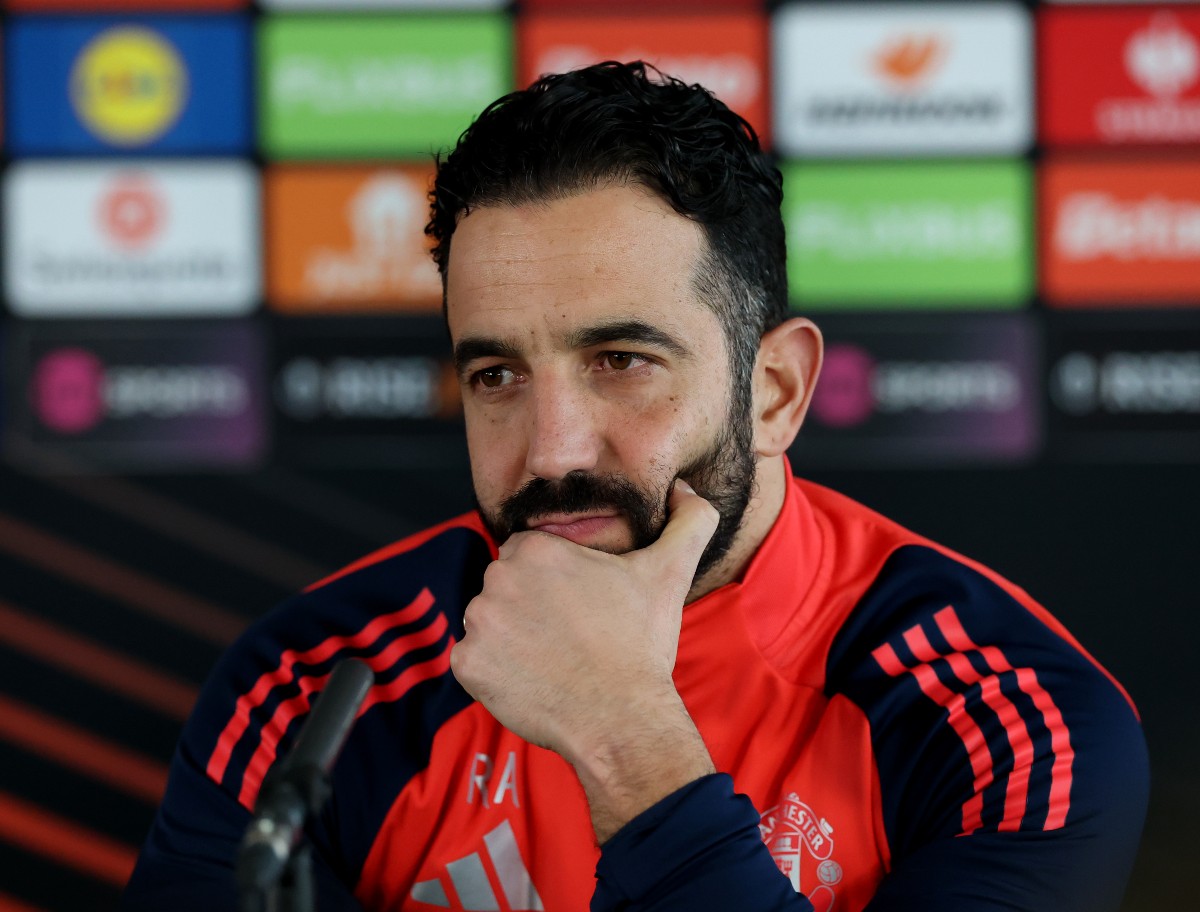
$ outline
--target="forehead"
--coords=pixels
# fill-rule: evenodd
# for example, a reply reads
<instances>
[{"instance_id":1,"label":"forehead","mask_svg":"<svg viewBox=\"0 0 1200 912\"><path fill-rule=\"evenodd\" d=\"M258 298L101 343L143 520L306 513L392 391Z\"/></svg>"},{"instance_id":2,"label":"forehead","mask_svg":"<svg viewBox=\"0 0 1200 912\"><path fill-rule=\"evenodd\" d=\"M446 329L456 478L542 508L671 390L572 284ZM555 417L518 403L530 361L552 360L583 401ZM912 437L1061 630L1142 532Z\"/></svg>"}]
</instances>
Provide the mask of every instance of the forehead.
<instances>
[{"instance_id":1,"label":"forehead","mask_svg":"<svg viewBox=\"0 0 1200 912\"><path fill-rule=\"evenodd\" d=\"M657 195L637 186L622 185L596 189L559 199L526 204L478 207L460 221L453 236L447 272L447 312L452 338L475 332L505 334L529 324L564 331L600 319L636 317L647 322L672 325L679 331L695 330L701 311L712 320L712 312L698 300L693 280L705 243L700 225L677 213Z\"/></svg>"}]
</instances>

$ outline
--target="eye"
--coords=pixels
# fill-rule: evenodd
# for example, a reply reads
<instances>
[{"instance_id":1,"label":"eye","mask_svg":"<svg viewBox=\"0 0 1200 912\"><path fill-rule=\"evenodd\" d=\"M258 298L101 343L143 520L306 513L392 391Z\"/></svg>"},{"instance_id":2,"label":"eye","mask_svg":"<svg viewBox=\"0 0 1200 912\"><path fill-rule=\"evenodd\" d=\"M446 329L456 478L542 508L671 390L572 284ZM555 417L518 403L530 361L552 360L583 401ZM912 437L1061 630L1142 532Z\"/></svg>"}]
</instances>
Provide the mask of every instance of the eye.
<instances>
[{"instance_id":1,"label":"eye","mask_svg":"<svg viewBox=\"0 0 1200 912\"><path fill-rule=\"evenodd\" d=\"M473 383L488 388L497 388L512 383L515 377L511 369L502 365L497 365L477 371L471 378Z\"/></svg>"},{"instance_id":2,"label":"eye","mask_svg":"<svg viewBox=\"0 0 1200 912\"><path fill-rule=\"evenodd\" d=\"M638 355L628 352L607 352L602 355L602 361L605 366L616 371L625 371L633 367L642 360Z\"/></svg>"}]
</instances>

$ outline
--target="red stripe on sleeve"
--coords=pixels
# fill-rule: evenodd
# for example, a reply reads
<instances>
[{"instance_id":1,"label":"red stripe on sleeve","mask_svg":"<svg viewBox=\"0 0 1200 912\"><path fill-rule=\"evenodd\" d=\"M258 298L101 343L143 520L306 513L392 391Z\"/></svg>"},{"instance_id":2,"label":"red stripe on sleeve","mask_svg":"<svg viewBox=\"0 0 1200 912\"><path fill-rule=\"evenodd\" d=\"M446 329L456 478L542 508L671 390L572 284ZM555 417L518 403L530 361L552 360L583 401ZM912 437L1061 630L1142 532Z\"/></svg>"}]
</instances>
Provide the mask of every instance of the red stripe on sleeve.
<instances>
[{"instance_id":1,"label":"red stripe on sleeve","mask_svg":"<svg viewBox=\"0 0 1200 912\"><path fill-rule=\"evenodd\" d=\"M982 828L983 791L993 781L992 758L984 735L966 710L964 697L951 691L943 685L929 664L918 664L910 668L904 665L890 645L885 643L871 653L886 673L894 677L907 672L913 674L924 694L948 711L947 721L964 744L974 776L974 792L963 806L963 833L968 834Z\"/></svg>"},{"instance_id":2,"label":"red stripe on sleeve","mask_svg":"<svg viewBox=\"0 0 1200 912\"><path fill-rule=\"evenodd\" d=\"M978 647L967 634L952 606L947 606L933 617L951 647L960 651L977 651L994 672L1014 671L1019 688L1029 696L1041 714L1050 733L1054 761L1051 772L1051 786L1047 816L1043 829L1051 830L1063 827L1069 810L1074 753L1070 740L1069 730L1054 700L1041 684L1032 668L1014 669L1000 648L994 646Z\"/></svg>"},{"instance_id":3,"label":"red stripe on sleeve","mask_svg":"<svg viewBox=\"0 0 1200 912\"><path fill-rule=\"evenodd\" d=\"M416 621L427 612L434 602L432 593L424 588L410 604L394 612L376 617L352 636L332 636L306 651L285 650L276 669L262 675L248 692L238 699L233 715L222 732L207 765L207 775L219 784L223 778L234 748L249 726L251 712L262 705L275 687L288 684L295 678L294 669L297 664L317 664L323 662L342 649L368 647L389 630Z\"/></svg>"},{"instance_id":4,"label":"red stripe on sleeve","mask_svg":"<svg viewBox=\"0 0 1200 912\"><path fill-rule=\"evenodd\" d=\"M333 673L329 672L321 675L301 676L297 681L300 693L280 703L262 730L259 743L246 769L239 794L239 801L252 811L261 784L276 756L279 742L294 718L307 712L311 704L311 695L322 690ZM407 654L435 643L443 637L448 627L447 618L439 614L430 625L396 640L377 655L361 657L375 673L386 671ZM358 715L378 702L388 702L375 696L377 690L386 689L397 694L392 699L399 699L412 685L443 672L430 670L444 657L447 668L449 649L454 644L452 638L446 648L435 658L412 666L387 685L372 687ZM394 685L398 682L405 682L397 689ZM409 674L418 669L422 670L416 674Z\"/></svg>"},{"instance_id":5,"label":"red stripe on sleeve","mask_svg":"<svg viewBox=\"0 0 1200 912\"><path fill-rule=\"evenodd\" d=\"M1000 718L1014 755L1013 770L1009 773L1006 791L1004 817L998 827L999 831L1018 831L1028 804L1028 787L1034 756L1033 745L1025 723L1016 707L1000 690L998 678L992 674L986 675L979 672L963 653L957 652L943 656L935 650L920 627L915 627L905 632L904 637L916 657L923 662L930 662L944 657L955 675L964 686L979 685L984 703Z\"/></svg>"}]
</instances>

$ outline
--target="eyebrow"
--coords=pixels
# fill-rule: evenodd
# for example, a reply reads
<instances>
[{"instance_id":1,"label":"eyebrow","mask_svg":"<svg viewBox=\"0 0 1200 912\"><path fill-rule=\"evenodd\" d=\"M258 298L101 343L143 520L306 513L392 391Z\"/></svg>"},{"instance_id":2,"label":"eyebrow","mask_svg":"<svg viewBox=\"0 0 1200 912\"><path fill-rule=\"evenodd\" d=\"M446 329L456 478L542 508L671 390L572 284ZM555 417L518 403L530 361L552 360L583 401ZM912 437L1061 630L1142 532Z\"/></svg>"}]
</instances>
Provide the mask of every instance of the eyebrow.
<instances>
[{"instance_id":1,"label":"eyebrow","mask_svg":"<svg viewBox=\"0 0 1200 912\"><path fill-rule=\"evenodd\" d=\"M666 331L640 320L632 319L611 321L597 324L572 331L567 337L568 345L573 348L587 348L603 344L617 342L632 342L656 346L682 358L690 356L691 352L684 344Z\"/></svg>"},{"instance_id":2,"label":"eyebrow","mask_svg":"<svg viewBox=\"0 0 1200 912\"><path fill-rule=\"evenodd\" d=\"M462 338L454 347L453 356L454 367L460 376L464 373L468 364L476 359L491 358L517 359L521 356L517 346L512 340L489 337L469 337Z\"/></svg>"},{"instance_id":3,"label":"eyebrow","mask_svg":"<svg viewBox=\"0 0 1200 912\"><path fill-rule=\"evenodd\" d=\"M683 343L666 331L640 320L633 319L603 322L571 331L566 337L566 344L573 349L583 349L605 344L630 342L650 345L663 349L680 358L691 357L691 352ZM461 376L472 361L483 358L520 359L521 353L516 342L508 338L467 336L454 346L453 359L456 370Z\"/></svg>"}]
</instances>

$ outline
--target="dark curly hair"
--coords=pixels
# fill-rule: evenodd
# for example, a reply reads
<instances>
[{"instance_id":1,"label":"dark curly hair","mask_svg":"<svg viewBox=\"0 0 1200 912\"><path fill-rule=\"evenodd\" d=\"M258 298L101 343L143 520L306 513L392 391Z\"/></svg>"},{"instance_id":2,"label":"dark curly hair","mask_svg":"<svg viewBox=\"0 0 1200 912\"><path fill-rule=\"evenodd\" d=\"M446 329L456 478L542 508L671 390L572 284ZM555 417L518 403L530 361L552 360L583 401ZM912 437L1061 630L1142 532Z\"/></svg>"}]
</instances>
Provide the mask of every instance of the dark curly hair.
<instances>
[{"instance_id":1,"label":"dark curly hair","mask_svg":"<svg viewBox=\"0 0 1200 912\"><path fill-rule=\"evenodd\" d=\"M636 183L657 192L679 213L701 224L708 245L694 281L699 296L718 315L725 329L738 399L749 396L751 376L762 334L787 319L787 298L781 174L761 148L753 127L702 87L668 77L644 62L609 61L566 73L544 76L526 89L509 94L490 104L461 136L455 149L439 162L426 233L436 241L432 253L444 281L457 219L477 206L516 204L558 199L612 183Z\"/></svg>"}]
</instances>

